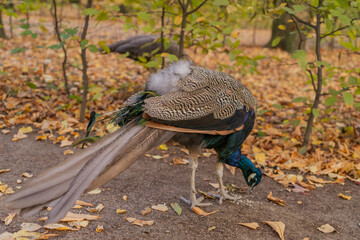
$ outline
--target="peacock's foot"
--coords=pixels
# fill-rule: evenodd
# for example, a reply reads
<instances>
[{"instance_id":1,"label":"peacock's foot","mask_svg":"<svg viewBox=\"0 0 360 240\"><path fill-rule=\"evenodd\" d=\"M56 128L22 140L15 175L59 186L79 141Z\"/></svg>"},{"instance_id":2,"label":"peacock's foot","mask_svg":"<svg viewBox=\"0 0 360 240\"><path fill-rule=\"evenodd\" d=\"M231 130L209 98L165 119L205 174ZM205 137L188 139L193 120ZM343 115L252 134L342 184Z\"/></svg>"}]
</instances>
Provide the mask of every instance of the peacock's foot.
<instances>
[{"instance_id":1,"label":"peacock's foot","mask_svg":"<svg viewBox=\"0 0 360 240\"><path fill-rule=\"evenodd\" d=\"M181 196L180 199L183 201L187 204L191 206L191 208L198 206L198 207L205 206L211 206L214 204L210 203L203 203L204 197L202 196L198 198L194 197L193 197L189 200Z\"/></svg>"},{"instance_id":2,"label":"peacock's foot","mask_svg":"<svg viewBox=\"0 0 360 240\"><path fill-rule=\"evenodd\" d=\"M219 203L220 205L224 202L222 201L229 200L236 201L242 198L243 197L239 195L237 196L232 196L227 193L224 190L223 192L219 194L215 194L210 192L206 193L209 194L211 196L219 199Z\"/></svg>"}]
</instances>

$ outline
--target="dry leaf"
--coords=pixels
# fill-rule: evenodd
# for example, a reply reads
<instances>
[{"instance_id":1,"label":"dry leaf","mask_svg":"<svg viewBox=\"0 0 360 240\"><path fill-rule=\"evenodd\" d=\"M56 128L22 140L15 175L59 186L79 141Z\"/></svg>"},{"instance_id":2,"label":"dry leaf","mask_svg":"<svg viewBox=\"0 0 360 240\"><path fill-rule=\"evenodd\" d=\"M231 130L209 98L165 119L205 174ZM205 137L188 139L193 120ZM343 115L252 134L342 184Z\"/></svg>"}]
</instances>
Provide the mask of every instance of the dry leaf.
<instances>
[{"instance_id":1,"label":"dry leaf","mask_svg":"<svg viewBox=\"0 0 360 240\"><path fill-rule=\"evenodd\" d=\"M280 221L276 222L268 221L264 221L264 223L269 225L271 227L278 233L280 238L282 239L280 240L284 240L284 237L285 225L284 223Z\"/></svg>"},{"instance_id":2,"label":"dry leaf","mask_svg":"<svg viewBox=\"0 0 360 240\"><path fill-rule=\"evenodd\" d=\"M96 229L96 232L103 232L104 228L102 225L98 225Z\"/></svg>"},{"instance_id":3,"label":"dry leaf","mask_svg":"<svg viewBox=\"0 0 360 240\"><path fill-rule=\"evenodd\" d=\"M167 146L165 145L167 144L163 144L159 146L158 149L161 150L168 150Z\"/></svg>"},{"instance_id":4,"label":"dry leaf","mask_svg":"<svg viewBox=\"0 0 360 240\"><path fill-rule=\"evenodd\" d=\"M152 211L151 208L148 207L143 210L141 210L141 214L144 216L148 214Z\"/></svg>"},{"instance_id":5,"label":"dry leaf","mask_svg":"<svg viewBox=\"0 0 360 240\"><path fill-rule=\"evenodd\" d=\"M104 209L104 205L100 203L101 204L97 205L95 209L99 212L103 209Z\"/></svg>"},{"instance_id":6,"label":"dry leaf","mask_svg":"<svg viewBox=\"0 0 360 240\"><path fill-rule=\"evenodd\" d=\"M93 206L93 204L89 203L79 200L77 200L76 203L76 205L87 206Z\"/></svg>"},{"instance_id":7,"label":"dry leaf","mask_svg":"<svg viewBox=\"0 0 360 240\"><path fill-rule=\"evenodd\" d=\"M101 189L99 188L97 188L93 190L88 192L87 194L97 194L101 193Z\"/></svg>"},{"instance_id":8,"label":"dry leaf","mask_svg":"<svg viewBox=\"0 0 360 240\"><path fill-rule=\"evenodd\" d=\"M39 140L46 140L47 139L47 135L40 135L42 136L38 136L34 139Z\"/></svg>"},{"instance_id":9,"label":"dry leaf","mask_svg":"<svg viewBox=\"0 0 360 240\"><path fill-rule=\"evenodd\" d=\"M20 131L24 134L29 133L31 133L33 130L31 126L27 126L29 127L23 127L18 130Z\"/></svg>"},{"instance_id":10,"label":"dry leaf","mask_svg":"<svg viewBox=\"0 0 360 240\"><path fill-rule=\"evenodd\" d=\"M189 164L189 161L187 159L183 159L179 157L174 157L172 160L173 165L184 165Z\"/></svg>"},{"instance_id":11,"label":"dry leaf","mask_svg":"<svg viewBox=\"0 0 360 240\"><path fill-rule=\"evenodd\" d=\"M154 221L153 220L149 220L147 221L141 220L134 218L128 217L127 219L125 216L125 220L135 225L143 227L144 225L148 225L149 226L153 225Z\"/></svg>"},{"instance_id":12,"label":"dry leaf","mask_svg":"<svg viewBox=\"0 0 360 240\"><path fill-rule=\"evenodd\" d=\"M69 227L63 224L53 223L55 224L48 224L44 225L44 229L60 230L62 231L64 230L68 230L75 231L79 229Z\"/></svg>"},{"instance_id":13,"label":"dry leaf","mask_svg":"<svg viewBox=\"0 0 360 240\"><path fill-rule=\"evenodd\" d=\"M9 213L8 215L4 220L5 225L9 225L12 221L13 219L16 215L16 213Z\"/></svg>"},{"instance_id":14,"label":"dry leaf","mask_svg":"<svg viewBox=\"0 0 360 240\"><path fill-rule=\"evenodd\" d=\"M2 133L5 135L9 133L11 131L9 130L4 130L6 129L2 130Z\"/></svg>"},{"instance_id":15,"label":"dry leaf","mask_svg":"<svg viewBox=\"0 0 360 240\"><path fill-rule=\"evenodd\" d=\"M93 220L101 218L101 217L96 215L82 214L78 214L70 212L68 212L64 218L59 221L67 221L65 222L74 221L78 221L89 220Z\"/></svg>"},{"instance_id":16,"label":"dry leaf","mask_svg":"<svg viewBox=\"0 0 360 240\"><path fill-rule=\"evenodd\" d=\"M74 151L73 151L69 149L67 150L65 150L63 154L66 155L70 155L74 154Z\"/></svg>"},{"instance_id":17,"label":"dry leaf","mask_svg":"<svg viewBox=\"0 0 360 240\"><path fill-rule=\"evenodd\" d=\"M163 204L157 204L159 205L155 205L151 206L152 209L163 212L167 212L168 211L168 207Z\"/></svg>"},{"instance_id":18,"label":"dry leaf","mask_svg":"<svg viewBox=\"0 0 360 240\"><path fill-rule=\"evenodd\" d=\"M25 239L38 239L39 235L41 234L39 233L33 232L29 232L25 230L21 229L23 230L18 231L13 234L11 239L18 239L16 240Z\"/></svg>"},{"instance_id":19,"label":"dry leaf","mask_svg":"<svg viewBox=\"0 0 360 240\"><path fill-rule=\"evenodd\" d=\"M282 200L283 199L277 198L272 196L272 192L271 191L267 197L267 199L274 202L279 205L284 206L286 206L285 203L286 205L286 201Z\"/></svg>"},{"instance_id":20,"label":"dry leaf","mask_svg":"<svg viewBox=\"0 0 360 240\"><path fill-rule=\"evenodd\" d=\"M127 210L121 209L116 209L116 213L119 214L123 214L127 213Z\"/></svg>"},{"instance_id":21,"label":"dry leaf","mask_svg":"<svg viewBox=\"0 0 360 240\"><path fill-rule=\"evenodd\" d=\"M225 166L230 172L234 177L236 172L236 167L231 166L227 164L225 164Z\"/></svg>"},{"instance_id":22,"label":"dry leaf","mask_svg":"<svg viewBox=\"0 0 360 240\"><path fill-rule=\"evenodd\" d=\"M198 207L192 207L193 212L194 212L199 215L203 216L207 216L215 213L219 211L217 210L208 213L204 211Z\"/></svg>"},{"instance_id":23,"label":"dry leaf","mask_svg":"<svg viewBox=\"0 0 360 240\"><path fill-rule=\"evenodd\" d=\"M74 141L69 141L68 139L64 139L66 140L61 141L60 147L62 147L71 146L72 145Z\"/></svg>"},{"instance_id":24,"label":"dry leaf","mask_svg":"<svg viewBox=\"0 0 360 240\"><path fill-rule=\"evenodd\" d=\"M337 195L341 198L346 199L344 200L349 200L353 197L345 195L341 193L340 193Z\"/></svg>"},{"instance_id":25,"label":"dry leaf","mask_svg":"<svg viewBox=\"0 0 360 240\"><path fill-rule=\"evenodd\" d=\"M208 230L209 231L215 230L216 228L216 226L211 226L213 227L209 227Z\"/></svg>"},{"instance_id":26,"label":"dry leaf","mask_svg":"<svg viewBox=\"0 0 360 240\"><path fill-rule=\"evenodd\" d=\"M2 169L1 168L0 173L5 173L10 171L10 169Z\"/></svg>"},{"instance_id":27,"label":"dry leaf","mask_svg":"<svg viewBox=\"0 0 360 240\"><path fill-rule=\"evenodd\" d=\"M124 201L127 201L128 196L126 195L124 195L123 198Z\"/></svg>"},{"instance_id":28,"label":"dry leaf","mask_svg":"<svg viewBox=\"0 0 360 240\"><path fill-rule=\"evenodd\" d=\"M18 133L13 135L12 141L17 141L22 139L27 138L27 135L24 134L20 131L18 131Z\"/></svg>"},{"instance_id":29,"label":"dry leaf","mask_svg":"<svg viewBox=\"0 0 360 240\"><path fill-rule=\"evenodd\" d=\"M331 225L327 224L324 224L326 225L323 225L317 228L318 230L324 233L331 233L335 231L336 232L337 232L335 228L334 229Z\"/></svg>"},{"instance_id":30,"label":"dry leaf","mask_svg":"<svg viewBox=\"0 0 360 240\"><path fill-rule=\"evenodd\" d=\"M210 152L205 152L207 153L203 153L201 154L205 157L209 157L213 154Z\"/></svg>"},{"instance_id":31,"label":"dry leaf","mask_svg":"<svg viewBox=\"0 0 360 240\"><path fill-rule=\"evenodd\" d=\"M27 172L25 172L21 174L23 175L21 176L28 178L34 177L32 176L34 175Z\"/></svg>"},{"instance_id":32,"label":"dry leaf","mask_svg":"<svg viewBox=\"0 0 360 240\"><path fill-rule=\"evenodd\" d=\"M38 224L34 223L25 223L25 222L21 224L21 229L26 231L28 232L32 232L37 230L43 227Z\"/></svg>"},{"instance_id":33,"label":"dry leaf","mask_svg":"<svg viewBox=\"0 0 360 240\"><path fill-rule=\"evenodd\" d=\"M253 222L249 223L237 223L241 225L255 230L260 227L258 223L256 222Z\"/></svg>"}]
</instances>

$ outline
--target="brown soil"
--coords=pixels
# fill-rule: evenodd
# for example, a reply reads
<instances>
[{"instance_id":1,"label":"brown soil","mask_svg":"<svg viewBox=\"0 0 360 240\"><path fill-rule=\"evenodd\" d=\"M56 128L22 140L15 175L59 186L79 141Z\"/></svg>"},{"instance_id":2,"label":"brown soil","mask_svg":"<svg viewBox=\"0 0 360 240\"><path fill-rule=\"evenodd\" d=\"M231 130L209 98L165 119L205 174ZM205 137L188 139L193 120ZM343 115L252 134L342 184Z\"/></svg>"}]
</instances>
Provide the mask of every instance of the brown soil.
<instances>
[{"instance_id":1,"label":"brown soil","mask_svg":"<svg viewBox=\"0 0 360 240\"><path fill-rule=\"evenodd\" d=\"M102 193L94 195L84 195L81 199L96 205L101 203L106 207L99 213L101 219L90 222L89 226L78 231L51 231L61 234L53 239L194 239L279 239L278 235L262 221L281 221L286 225L285 232L285 239L345 239L350 240L360 239L360 201L359 186L346 180L345 185L327 185L322 188L318 188L307 195L290 192L270 178L264 177L261 183L252 194L244 193L242 200L237 203L227 201L220 206L215 200L207 200L213 201L214 206L202 208L207 212L219 210L216 214L204 217L195 214L184 202L180 201L179 196L188 196L189 188L189 170L187 165L170 165L172 157L180 155L185 158L185 154L177 147L172 147L166 152L172 154L168 158L158 160L142 157L126 171L108 184L102 187ZM35 134L29 134L28 138L15 142L11 141L12 135L17 132L13 129L9 135L0 134L0 169L11 168L11 172L0 174L0 181L8 184L16 189L16 179L22 179L21 174L26 171L37 175L44 170L58 163L64 158L63 153L65 149L48 142L35 142ZM215 156L209 158L201 157L197 175L197 188L206 191L210 191L214 189L207 183L216 181L214 170ZM43 213L30 219L16 218L10 225L5 226L3 221L9 211L5 209L0 209L0 232L15 232L19 230L21 222L35 222ZM153 205L163 203L169 206L171 202L178 202L184 211L180 217L170 208L166 213L154 211L145 216L140 215L140 211ZM234 177L226 169L224 178L226 183L244 186L244 181L239 170ZM133 217L146 220L155 220L154 225L142 227L135 226L125 221L123 217ZM270 191L277 197L287 201L287 206L283 207L270 202L266 198ZM324 234L316 228L327 223L334 227L339 233ZM259 222L260 229L254 230L238 225L239 222ZM339 198L337 193L342 193L353 196L351 200L347 201ZM117 208L126 209L127 213L123 215L115 213ZM104 225L104 231L99 233L94 230L99 225ZM123 194L128 196L127 202L123 200ZM87 212L84 210L71 210L75 212ZM208 231L214 225L216 229ZM296 202L302 200L302 205Z\"/></svg>"}]
</instances>

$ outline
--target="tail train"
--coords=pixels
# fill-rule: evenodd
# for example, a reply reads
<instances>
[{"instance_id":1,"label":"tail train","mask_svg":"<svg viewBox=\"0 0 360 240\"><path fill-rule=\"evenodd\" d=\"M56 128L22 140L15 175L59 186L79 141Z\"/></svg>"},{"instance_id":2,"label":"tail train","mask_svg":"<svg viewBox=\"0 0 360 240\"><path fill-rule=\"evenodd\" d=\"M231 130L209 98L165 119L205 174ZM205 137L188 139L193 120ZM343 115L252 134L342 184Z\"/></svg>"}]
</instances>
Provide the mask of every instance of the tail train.
<instances>
[{"instance_id":1,"label":"tail train","mask_svg":"<svg viewBox=\"0 0 360 240\"><path fill-rule=\"evenodd\" d=\"M11 209L21 209L20 215L27 216L31 216L46 206L52 207L48 217L47 223L57 222L65 216L67 212L75 203L78 198L85 192L89 191L106 183L133 164L138 158L148 151L169 140L176 134L171 132L147 127L137 124L137 120L133 120L131 123L97 142L86 150L75 155L58 165L46 171L38 177L24 186L21 191L14 194L5 200L5 206Z\"/></svg>"}]
</instances>

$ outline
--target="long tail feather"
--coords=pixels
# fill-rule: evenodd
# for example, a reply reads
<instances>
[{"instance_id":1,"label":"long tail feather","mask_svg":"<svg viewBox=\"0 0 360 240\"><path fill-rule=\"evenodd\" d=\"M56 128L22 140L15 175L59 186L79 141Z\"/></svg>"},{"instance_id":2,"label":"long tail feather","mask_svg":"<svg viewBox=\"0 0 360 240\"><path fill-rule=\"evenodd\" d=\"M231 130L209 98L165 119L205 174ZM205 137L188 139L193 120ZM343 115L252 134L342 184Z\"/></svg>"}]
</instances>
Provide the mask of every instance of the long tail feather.
<instances>
[{"instance_id":1,"label":"long tail feather","mask_svg":"<svg viewBox=\"0 0 360 240\"><path fill-rule=\"evenodd\" d=\"M74 205L76 201L85 190L90 190L104 184L119 174L127 168L141 156L148 151L173 137L175 133L167 131L150 128L132 123L102 139L81 153L77 154L55 167L48 170L28 184L20 191L12 195L5 200L6 207L13 209L21 209L21 214L27 216L33 215L45 206L53 207L49 214L47 222L55 222L64 217L69 209Z\"/></svg>"}]
</instances>

